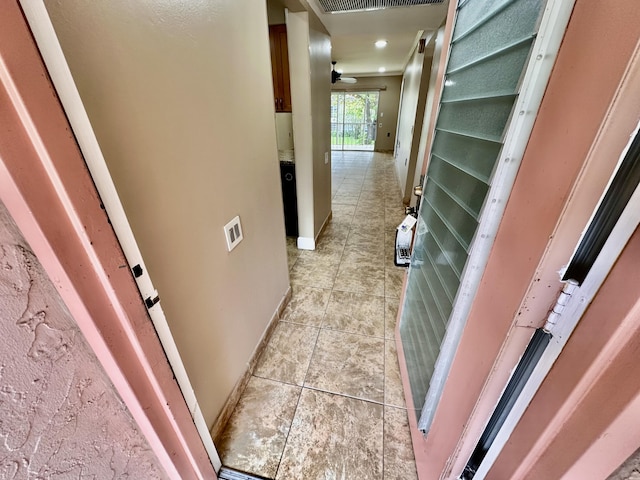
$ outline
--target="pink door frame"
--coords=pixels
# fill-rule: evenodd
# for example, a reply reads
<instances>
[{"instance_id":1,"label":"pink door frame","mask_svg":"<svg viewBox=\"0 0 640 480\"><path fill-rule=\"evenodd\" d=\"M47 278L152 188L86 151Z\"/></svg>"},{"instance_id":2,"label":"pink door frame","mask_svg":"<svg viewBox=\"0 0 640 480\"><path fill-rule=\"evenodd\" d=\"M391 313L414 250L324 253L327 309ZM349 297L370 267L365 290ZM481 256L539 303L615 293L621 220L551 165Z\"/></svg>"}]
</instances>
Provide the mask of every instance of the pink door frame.
<instances>
[{"instance_id":1,"label":"pink door frame","mask_svg":"<svg viewBox=\"0 0 640 480\"><path fill-rule=\"evenodd\" d=\"M568 260L638 120L639 82L631 70L636 67L640 13L634 6L634 0L625 0L613 5L584 0L577 2L562 45L490 257L429 434L426 438L418 430L414 415L409 415L419 476L421 480L458 478L473 449L535 327L540 326L561 287L557 272ZM401 343L397 340L407 406L412 408ZM630 450L627 445L608 459L605 468L623 460ZM534 461L522 449L508 461L509 465ZM560 470L551 470L536 478L559 478ZM588 470L589 458L581 458L574 467ZM453 15L450 9L445 39L449 34ZM517 476L490 476L486 478L528 478ZM499 457L502 466L507 457Z\"/></svg>"},{"instance_id":2,"label":"pink door frame","mask_svg":"<svg viewBox=\"0 0 640 480\"><path fill-rule=\"evenodd\" d=\"M113 230L110 225L92 181L17 1L0 2L0 158L0 197L50 277L124 402L170 478L181 479L209 479L217 477L171 370Z\"/></svg>"}]
</instances>

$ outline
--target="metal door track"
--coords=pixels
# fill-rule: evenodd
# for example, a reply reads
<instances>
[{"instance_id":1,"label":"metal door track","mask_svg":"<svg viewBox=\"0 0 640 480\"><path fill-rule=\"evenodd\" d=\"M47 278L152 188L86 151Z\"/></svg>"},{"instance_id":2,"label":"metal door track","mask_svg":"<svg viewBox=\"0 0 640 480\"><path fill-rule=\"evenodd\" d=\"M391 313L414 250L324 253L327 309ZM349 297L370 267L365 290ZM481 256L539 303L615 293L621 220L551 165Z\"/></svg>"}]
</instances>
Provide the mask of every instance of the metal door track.
<instances>
[{"instance_id":1,"label":"metal door track","mask_svg":"<svg viewBox=\"0 0 640 480\"><path fill-rule=\"evenodd\" d=\"M258 476L251 474L242 472L224 467L222 467L217 477L221 480L272 480L265 477Z\"/></svg>"}]
</instances>

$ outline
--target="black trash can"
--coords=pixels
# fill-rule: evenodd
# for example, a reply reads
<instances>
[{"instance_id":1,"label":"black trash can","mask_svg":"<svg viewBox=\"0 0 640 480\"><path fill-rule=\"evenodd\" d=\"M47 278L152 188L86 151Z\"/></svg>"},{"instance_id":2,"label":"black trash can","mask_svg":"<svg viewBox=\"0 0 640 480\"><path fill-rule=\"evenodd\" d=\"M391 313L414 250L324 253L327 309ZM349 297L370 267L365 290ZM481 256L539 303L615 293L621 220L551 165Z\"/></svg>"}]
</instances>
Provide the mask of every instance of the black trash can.
<instances>
[{"instance_id":1,"label":"black trash can","mask_svg":"<svg viewBox=\"0 0 640 480\"><path fill-rule=\"evenodd\" d=\"M291 162L280 162L282 190L284 209L285 230L287 236L298 236L298 222L297 199L296 188L295 163Z\"/></svg>"}]
</instances>

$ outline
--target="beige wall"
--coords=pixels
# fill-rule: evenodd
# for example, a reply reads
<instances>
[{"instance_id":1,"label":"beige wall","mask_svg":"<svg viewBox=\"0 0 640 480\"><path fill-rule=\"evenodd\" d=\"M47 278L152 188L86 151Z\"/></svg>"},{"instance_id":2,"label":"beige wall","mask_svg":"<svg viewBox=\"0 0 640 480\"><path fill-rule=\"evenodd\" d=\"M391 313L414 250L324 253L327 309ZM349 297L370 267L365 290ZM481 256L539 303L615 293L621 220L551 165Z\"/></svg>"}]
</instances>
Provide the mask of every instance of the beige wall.
<instances>
[{"instance_id":1,"label":"beige wall","mask_svg":"<svg viewBox=\"0 0 640 480\"><path fill-rule=\"evenodd\" d=\"M314 236L317 237L321 229L331 212L331 163L330 158L331 152L330 127L331 45L330 36L314 12L309 10L309 44L310 66L312 127L314 179L313 184L314 206ZM329 160L325 164L325 155Z\"/></svg>"},{"instance_id":2,"label":"beige wall","mask_svg":"<svg viewBox=\"0 0 640 480\"><path fill-rule=\"evenodd\" d=\"M294 141L296 170L299 229L298 245L304 248L313 248L315 239L331 210L331 161L325 162L325 153L330 153L330 38L324 27L313 12L289 12L287 19L287 24L292 102Z\"/></svg>"},{"instance_id":3,"label":"beige wall","mask_svg":"<svg viewBox=\"0 0 640 480\"><path fill-rule=\"evenodd\" d=\"M296 183L299 235L299 239L306 239L311 242L315 234L314 219L313 170L313 141L311 107L311 91L309 79L310 66L309 45L309 21L307 12L290 13L287 17L287 27L292 105L293 133L296 162Z\"/></svg>"},{"instance_id":4,"label":"beige wall","mask_svg":"<svg viewBox=\"0 0 640 480\"><path fill-rule=\"evenodd\" d=\"M377 124L378 124L376 140L374 147L375 151L386 152L393 152L395 147L396 133L402 81L402 76L379 76L377 77L358 77L358 83L355 85L344 84L340 82L332 85L332 91L348 91L353 88L361 91L362 89L380 90L378 114Z\"/></svg>"},{"instance_id":5,"label":"beige wall","mask_svg":"<svg viewBox=\"0 0 640 480\"><path fill-rule=\"evenodd\" d=\"M397 147L395 151L396 169L404 202L409 203L413 186L413 180L418 152L424 114L431 62L431 57L420 54L416 48L404 73L397 136Z\"/></svg>"},{"instance_id":6,"label":"beige wall","mask_svg":"<svg viewBox=\"0 0 640 480\"><path fill-rule=\"evenodd\" d=\"M267 6L268 25L285 24L285 8L281 1L277 0L267 0L266 4Z\"/></svg>"},{"instance_id":7,"label":"beige wall","mask_svg":"<svg viewBox=\"0 0 640 480\"><path fill-rule=\"evenodd\" d=\"M288 287L281 194L277 158L266 6L257 7L251 0L228 2L189 2L189 6L167 3L57 1L45 2L151 276L156 285L171 328L207 423L211 426L234 385L247 366L247 362ZM231 254L227 251L222 227L236 215L240 215L244 232L244 241Z\"/></svg>"},{"instance_id":8,"label":"beige wall","mask_svg":"<svg viewBox=\"0 0 640 480\"><path fill-rule=\"evenodd\" d=\"M432 115L434 104L436 98L438 75L438 68L442 55L444 40L445 28L443 25L430 40L429 45L433 45L433 56L431 62L431 67L429 77L429 83L427 89L423 123L414 175L413 185L420 185L420 177L426 173L429 151L430 133L435 127L434 123L436 117ZM417 197L411 194L410 205L415 206L417 202Z\"/></svg>"},{"instance_id":9,"label":"beige wall","mask_svg":"<svg viewBox=\"0 0 640 480\"><path fill-rule=\"evenodd\" d=\"M285 13L285 8L292 12L301 11L305 11L305 9L299 0L266 0L268 21L269 25L279 24L283 24L286 22Z\"/></svg>"}]
</instances>

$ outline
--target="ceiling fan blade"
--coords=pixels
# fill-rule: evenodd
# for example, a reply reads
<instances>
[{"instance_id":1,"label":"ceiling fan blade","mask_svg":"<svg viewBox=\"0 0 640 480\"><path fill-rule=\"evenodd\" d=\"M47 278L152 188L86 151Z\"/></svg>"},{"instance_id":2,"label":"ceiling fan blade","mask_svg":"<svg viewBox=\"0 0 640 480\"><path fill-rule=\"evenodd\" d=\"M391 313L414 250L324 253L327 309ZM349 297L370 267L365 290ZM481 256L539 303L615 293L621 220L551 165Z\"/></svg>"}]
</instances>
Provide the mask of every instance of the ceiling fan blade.
<instances>
[{"instance_id":1,"label":"ceiling fan blade","mask_svg":"<svg viewBox=\"0 0 640 480\"><path fill-rule=\"evenodd\" d=\"M342 77L342 73L338 71L335 70L336 61L332 61L331 79L331 83L334 84L339 81L345 83L352 84L357 83L357 79L352 77Z\"/></svg>"}]
</instances>

